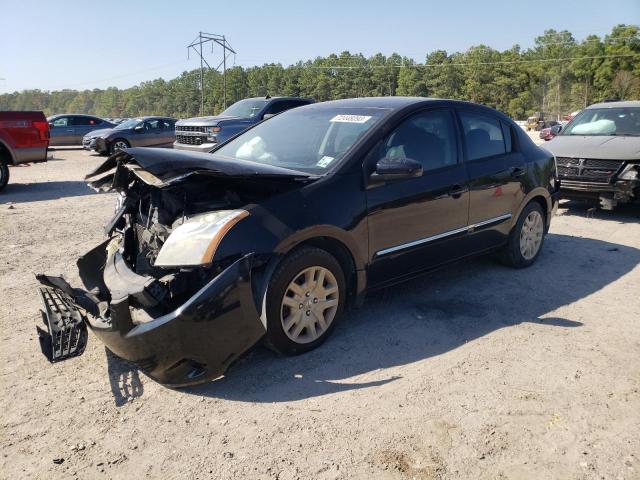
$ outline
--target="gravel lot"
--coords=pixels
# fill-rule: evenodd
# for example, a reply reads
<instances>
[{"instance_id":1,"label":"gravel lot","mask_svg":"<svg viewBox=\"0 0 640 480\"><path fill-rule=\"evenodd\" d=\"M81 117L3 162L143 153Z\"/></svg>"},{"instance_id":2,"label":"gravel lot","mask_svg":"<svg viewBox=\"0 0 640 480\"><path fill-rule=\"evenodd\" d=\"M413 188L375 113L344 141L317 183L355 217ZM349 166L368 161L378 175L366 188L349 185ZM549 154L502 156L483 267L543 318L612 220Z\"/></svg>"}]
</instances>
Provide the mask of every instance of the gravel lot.
<instances>
[{"instance_id":1,"label":"gravel lot","mask_svg":"<svg viewBox=\"0 0 640 480\"><path fill-rule=\"evenodd\" d=\"M40 317L34 272L64 273L75 282L75 259L102 240L102 227L113 211L113 194L92 194L81 178L102 160L81 150L59 150L48 163L11 168L11 183L0 197L0 319L2 342L0 353L0 478L156 478L401 479L640 479L640 208L626 208L612 212L588 212L585 206L563 204L554 221L538 263L527 270L511 270L485 258L465 262L371 297L362 309L350 312L324 347L301 357L280 358L260 346L246 356L220 380L185 390L164 389L106 350L91 334L85 355L52 367L39 352L35 326Z\"/></svg>"}]
</instances>

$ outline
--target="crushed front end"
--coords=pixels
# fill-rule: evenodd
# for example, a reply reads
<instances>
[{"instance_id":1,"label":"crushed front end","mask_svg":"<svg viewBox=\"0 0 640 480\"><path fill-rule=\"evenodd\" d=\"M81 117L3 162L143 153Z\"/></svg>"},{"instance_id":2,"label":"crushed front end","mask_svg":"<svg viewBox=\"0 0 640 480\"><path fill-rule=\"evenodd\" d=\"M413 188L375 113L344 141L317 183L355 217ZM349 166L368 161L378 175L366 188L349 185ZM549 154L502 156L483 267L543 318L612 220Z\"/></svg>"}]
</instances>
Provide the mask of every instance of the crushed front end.
<instances>
[{"instance_id":1,"label":"crushed front end","mask_svg":"<svg viewBox=\"0 0 640 480\"><path fill-rule=\"evenodd\" d=\"M105 190L115 189L121 194L114 218L106 227L108 239L80 258L76 263L84 288L73 288L61 277L38 275L46 330L39 329L42 348L51 362L81 354L86 342L86 325L115 354L135 364L150 377L162 384L177 387L206 381L221 376L231 363L260 339L265 333L252 291L252 273L259 260L251 253L190 266L158 266L158 255L172 233L200 213L236 208L248 200L215 185L207 174L186 184L157 176L134 162L124 151L113 156L92 174L94 188Z\"/></svg>"},{"instance_id":2,"label":"crushed front end","mask_svg":"<svg viewBox=\"0 0 640 480\"><path fill-rule=\"evenodd\" d=\"M558 172L561 183L561 194L563 198L574 199L591 200L598 203L604 210L612 210L617 204L635 202L640 201L640 161L631 161L566 157L557 157Z\"/></svg>"}]
</instances>

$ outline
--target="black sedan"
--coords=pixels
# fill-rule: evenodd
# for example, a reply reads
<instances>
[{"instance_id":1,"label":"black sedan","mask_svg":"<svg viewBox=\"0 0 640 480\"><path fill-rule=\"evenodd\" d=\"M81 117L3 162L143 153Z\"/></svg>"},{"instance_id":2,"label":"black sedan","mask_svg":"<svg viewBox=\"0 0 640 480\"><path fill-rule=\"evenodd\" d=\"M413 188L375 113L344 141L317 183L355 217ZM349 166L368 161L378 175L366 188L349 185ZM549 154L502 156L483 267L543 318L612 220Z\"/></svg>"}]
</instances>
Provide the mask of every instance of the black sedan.
<instances>
[{"instance_id":1,"label":"black sedan","mask_svg":"<svg viewBox=\"0 0 640 480\"><path fill-rule=\"evenodd\" d=\"M326 340L347 307L361 304L366 292L390 286L465 257L494 251L513 268L527 267L537 260L557 204L557 174L553 156L535 146L526 134L505 115L488 108L464 102L410 98L365 98L321 103L290 110L261 123L218 147L210 154L171 150L131 148L113 155L89 177L97 190L116 189L120 195L114 218L106 225L109 239L77 260L84 289L74 288L61 277L38 275L46 322L53 337L41 329L43 348L53 362L81 353L87 340L86 325L115 353L137 365L152 378L166 385L181 386L217 378L244 352L261 339L275 350L290 355L312 350Z\"/></svg>"},{"instance_id":2,"label":"black sedan","mask_svg":"<svg viewBox=\"0 0 640 480\"><path fill-rule=\"evenodd\" d=\"M83 149L93 150L101 154L112 154L125 148L136 147L172 147L175 137L175 127L176 119L169 117L147 116L127 120L111 128L98 130L88 133L82 140Z\"/></svg>"}]
</instances>

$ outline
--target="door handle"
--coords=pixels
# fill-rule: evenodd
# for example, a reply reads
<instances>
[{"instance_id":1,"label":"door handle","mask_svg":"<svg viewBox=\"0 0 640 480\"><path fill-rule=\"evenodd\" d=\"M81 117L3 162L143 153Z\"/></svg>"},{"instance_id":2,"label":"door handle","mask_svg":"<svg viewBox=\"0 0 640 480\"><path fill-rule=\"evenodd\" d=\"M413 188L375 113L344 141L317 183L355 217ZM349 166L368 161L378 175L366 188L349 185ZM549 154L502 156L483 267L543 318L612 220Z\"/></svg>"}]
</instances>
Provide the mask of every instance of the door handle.
<instances>
[{"instance_id":1,"label":"door handle","mask_svg":"<svg viewBox=\"0 0 640 480\"><path fill-rule=\"evenodd\" d=\"M523 176L525 174L525 170L523 168L517 167L513 167L510 171L510 176L516 178Z\"/></svg>"},{"instance_id":2,"label":"door handle","mask_svg":"<svg viewBox=\"0 0 640 480\"><path fill-rule=\"evenodd\" d=\"M455 185L449 190L448 195L456 199L461 197L461 195L467 191L467 188L459 185Z\"/></svg>"}]
</instances>

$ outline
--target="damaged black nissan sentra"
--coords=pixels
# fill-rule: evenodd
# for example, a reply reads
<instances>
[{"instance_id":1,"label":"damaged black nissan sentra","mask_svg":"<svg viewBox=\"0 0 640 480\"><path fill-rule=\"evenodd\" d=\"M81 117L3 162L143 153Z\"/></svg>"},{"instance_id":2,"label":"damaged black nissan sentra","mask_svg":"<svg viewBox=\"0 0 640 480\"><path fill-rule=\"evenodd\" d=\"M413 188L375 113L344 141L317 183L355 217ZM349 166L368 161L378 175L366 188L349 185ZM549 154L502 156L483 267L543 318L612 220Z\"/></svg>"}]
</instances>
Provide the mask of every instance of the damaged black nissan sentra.
<instances>
[{"instance_id":1,"label":"damaged black nissan sentra","mask_svg":"<svg viewBox=\"0 0 640 480\"><path fill-rule=\"evenodd\" d=\"M74 288L61 277L39 275L44 320L51 334L41 329L41 344L52 362L82 353L87 337L86 326L117 355L134 363L154 380L170 386L182 386L217 378L236 359L261 339L277 351L292 355L313 349L328 337L346 306L361 303L366 291L386 287L461 258L494 250L513 267L525 267L536 261L557 205L557 174L553 156L537 147L511 119L489 108L458 101L394 97L342 100L300 107L270 118L208 153L131 148L115 154L88 176L94 189L120 192L115 215L106 227L108 239L77 260L83 288Z\"/></svg>"}]
</instances>

